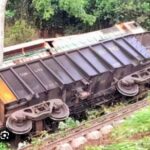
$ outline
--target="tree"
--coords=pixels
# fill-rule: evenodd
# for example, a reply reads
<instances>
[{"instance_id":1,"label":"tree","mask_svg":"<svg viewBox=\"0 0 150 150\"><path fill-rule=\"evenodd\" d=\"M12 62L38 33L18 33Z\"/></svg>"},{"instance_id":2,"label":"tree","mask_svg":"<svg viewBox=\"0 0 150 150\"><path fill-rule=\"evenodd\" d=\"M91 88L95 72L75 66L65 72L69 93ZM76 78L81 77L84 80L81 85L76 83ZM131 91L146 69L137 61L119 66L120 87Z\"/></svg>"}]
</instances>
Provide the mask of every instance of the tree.
<instances>
[{"instance_id":1,"label":"tree","mask_svg":"<svg viewBox=\"0 0 150 150\"><path fill-rule=\"evenodd\" d=\"M90 25L94 25L92 24L96 21L96 17L88 12L88 14L86 8L89 4L90 3L86 0L32 0L34 8L35 8L38 13L38 14L42 19L47 21L53 18L59 12L63 13L63 14L67 13L68 15L68 19L69 17L73 17L77 19L78 19L85 24Z\"/></svg>"},{"instance_id":2,"label":"tree","mask_svg":"<svg viewBox=\"0 0 150 150\"><path fill-rule=\"evenodd\" d=\"M96 19L96 17L86 12L86 7L87 7L89 3L88 4L87 0L60 0L59 3L60 10L61 9L65 11L70 15L76 17L74 18L79 18L82 22L89 25L93 25L95 23Z\"/></svg>"},{"instance_id":3,"label":"tree","mask_svg":"<svg viewBox=\"0 0 150 150\"><path fill-rule=\"evenodd\" d=\"M6 26L9 31L12 31L12 29L18 20L24 20L33 28L35 28L41 32L39 33L48 33L48 36L54 36L58 33L63 34L72 34L86 32L100 29L109 27L117 23L134 20L139 23L144 27L149 30L150 28L150 5L149 0L10 0L7 2L6 21ZM12 36L11 32L7 32L5 36L7 36L6 44L8 45L7 42ZM11 39L8 44L14 44ZM21 41L16 41L16 43ZM43 36L43 34L40 35Z\"/></svg>"},{"instance_id":4,"label":"tree","mask_svg":"<svg viewBox=\"0 0 150 150\"><path fill-rule=\"evenodd\" d=\"M0 64L2 64L3 60L3 56L4 42L4 25L5 15L5 11L7 0L0 0Z\"/></svg>"},{"instance_id":5,"label":"tree","mask_svg":"<svg viewBox=\"0 0 150 150\"><path fill-rule=\"evenodd\" d=\"M42 14L43 19L47 20L53 16L54 14L54 7L53 9L51 2L52 4L51 0L33 0L33 4L37 11L41 14Z\"/></svg>"}]
</instances>

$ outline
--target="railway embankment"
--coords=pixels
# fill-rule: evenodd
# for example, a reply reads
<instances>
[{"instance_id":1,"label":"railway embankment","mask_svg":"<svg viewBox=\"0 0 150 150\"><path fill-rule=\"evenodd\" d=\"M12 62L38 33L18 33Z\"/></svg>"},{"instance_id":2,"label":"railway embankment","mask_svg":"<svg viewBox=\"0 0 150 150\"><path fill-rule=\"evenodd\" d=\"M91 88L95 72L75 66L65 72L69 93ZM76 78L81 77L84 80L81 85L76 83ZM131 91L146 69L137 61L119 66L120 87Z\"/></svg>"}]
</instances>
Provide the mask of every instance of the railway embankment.
<instances>
[{"instance_id":1,"label":"railway embankment","mask_svg":"<svg viewBox=\"0 0 150 150\"><path fill-rule=\"evenodd\" d=\"M98 146L97 144L90 146L87 147L86 150L124 150L126 149L131 150L136 150L140 149L145 150L149 150L150 146L150 117L149 119L150 113L150 108L148 105L148 107L141 110L135 113L134 113L129 117L122 123L114 128L113 129L109 135L107 139L107 143L105 143L100 146L100 143Z\"/></svg>"},{"instance_id":2,"label":"railway embankment","mask_svg":"<svg viewBox=\"0 0 150 150\"><path fill-rule=\"evenodd\" d=\"M21 149L24 150L39 149L45 150L49 149L50 150L77 150L86 149L84 148L88 146L103 145L109 145L113 143L114 141L111 136L112 131L119 126L119 124L123 123L126 117L130 116L135 112L149 105L149 101L145 100L144 100L131 104L112 113L104 115L104 116L91 120L85 124L82 124L75 128L61 133L54 136L50 136L41 142L36 139L36 143L32 143L32 145L30 145L24 148ZM114 133L116 132L112 132L118 137L120 136Z\"/></svg>"}]
</instances>

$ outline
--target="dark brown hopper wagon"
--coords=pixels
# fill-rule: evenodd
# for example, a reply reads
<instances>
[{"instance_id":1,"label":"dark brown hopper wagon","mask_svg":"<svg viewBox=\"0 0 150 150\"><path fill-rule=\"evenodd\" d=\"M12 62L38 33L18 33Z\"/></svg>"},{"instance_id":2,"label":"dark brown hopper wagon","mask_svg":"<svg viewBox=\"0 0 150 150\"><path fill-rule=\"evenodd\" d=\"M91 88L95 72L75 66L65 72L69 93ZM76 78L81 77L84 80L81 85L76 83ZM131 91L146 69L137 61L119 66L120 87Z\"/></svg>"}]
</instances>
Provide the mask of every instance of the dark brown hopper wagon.
<instances>
[{"instance_id":1,"label":"dark brown hopper wagon","mask_svg":"<svg viewBox=\"0 0 150 150\"><path fill-rule=\"evenodd\" d=\"M125 96L134 96L140 93L140 86L144 86L148 83L150 71L149 67L150 54L148 50L150 38L150 33L143 33L143 37L146 37L147 43L141 40L142 35L130 35L102 42L76 50L62 53L45 58L36 60L16 66L6 68L0 71L0 129L2 130L6 128L16 134L23 134L28 133L32 130L39 131L46 129L51 128L52 124L61 120L63 120L69 116L69 114L74 115L80 114L88 108L103 104L111 100L116 93Z\"/></svg>"}]
</instances>

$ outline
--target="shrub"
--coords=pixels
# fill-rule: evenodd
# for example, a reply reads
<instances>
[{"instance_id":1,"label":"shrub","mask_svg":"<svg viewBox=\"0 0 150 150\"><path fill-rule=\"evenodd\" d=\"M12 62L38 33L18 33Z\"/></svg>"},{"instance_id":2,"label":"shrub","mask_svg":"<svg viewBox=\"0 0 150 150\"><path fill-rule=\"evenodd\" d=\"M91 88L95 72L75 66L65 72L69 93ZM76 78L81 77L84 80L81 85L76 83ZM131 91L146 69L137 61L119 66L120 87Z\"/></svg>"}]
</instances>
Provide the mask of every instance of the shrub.
<instances>
[{"instance_id":1,"label":"shrub","mask_svg":"<svg viewBox=\"0 0 150 150\"><path fill-rule=\"evenodd\" d=\"M5 45L8 46L8 45L12 45L24 42L29 41L33 39L33 37L36 37L36 29L35 29L24 20L19 20L17 21L16 21L14 25L6 29L5 35L6 35L5 41Z\"/></svg>"}]
</instances>

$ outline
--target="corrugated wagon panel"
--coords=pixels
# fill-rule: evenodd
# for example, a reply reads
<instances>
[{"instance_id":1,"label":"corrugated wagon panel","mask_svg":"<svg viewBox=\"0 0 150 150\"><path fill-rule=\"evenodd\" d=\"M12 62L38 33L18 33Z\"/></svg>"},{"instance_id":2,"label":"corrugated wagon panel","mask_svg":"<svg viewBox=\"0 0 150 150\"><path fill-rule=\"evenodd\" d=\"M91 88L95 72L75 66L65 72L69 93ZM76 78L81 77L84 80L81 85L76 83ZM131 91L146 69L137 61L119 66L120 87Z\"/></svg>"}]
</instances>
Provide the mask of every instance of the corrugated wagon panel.
<instances>
[{"instance_id":1,"label":"corrugated wagon panel","mask_svg":"<svg viewBox=\"0 0 150 150\"><path fill-rule=\"evenodd\" d=\"M103 63L100 61L101 60L96 57L96 55L92 52L93 51L88 48L85 48L80 50L82 54L83 56L84 54L84 58L85 56L87 60L88 59L99 72L102 73L108 71L108 67Z\"/></svg>"},{"instance_id":2,"label":"corrugated wagon panel","mask_svg":"<svg viewBox=\"0 0 150 150\"><path fill-rule=\"evenodd\" d=\"M32 94L26 89L27 88L23 86L23 85L13 73L11 70L7 70L2 72L1 73L3 77L6 81L8 85L12 90L13 88L13 90L17 97L21 99L22 98L28 97L28 96Z\"/></svg>"},{"instance_id":3,"label":"corrugated wagon panel","mask_svg":"<svg viewBox=\"0 0 150 150\"><path fill-rule=\"evenodd\" d=\"M126 55L126 53L112 41L113 42L109 42L105 43L106 48L108 48L108 52L109 51L114 55L125 65L131 64L131 62L134 63L134 59Z\"/></svg>"},{"instance_id":4,"label":"corrugated wagon panel","mask_svg":"<svg viewBox=\"0 0 150 150\"><path fill-rule=\"evenodd\" d=\"M46 88L50 90L51 89L55 88L59 85L57 83L52 76L46 69L47 68L44 68L42 64L40 62L37 62L29 64L30 67L37 76L46 87Z\"/></svg>"},{"instance_id":5,"label":"corrugated wagon panel","mask_svg":"<svg viewBox=\"0 0 150 150\"><path fill-rule=\"evenodd\" d=\"M73 79L77 81L82 79L83 77L84 79L84 74L82 74L76 66L70 61L66 55L59 55L61 56L57 56L56 58L64 67L69 73L72 77Z\"/></svg>"},{"instance_id":6,"label":"corrugated wagon panel","mask_svg":"<svg viewBox=\"0 0 150 150\"><path fill-rule=\"evenodd\" d=\"M49 68L60 78L60 81L61 79L64 84L68 84L72 82L72 79L71 78L66 72L54 59L51 58L49 59L44 60L44 62L48 67Z\"/></svg>"},{"instance_id":7,"label":"corrugated wagon panel","mask_svg":"<svg viewBox=\"0 0 150 150\"><path fill-rule=\"evenodd\" d=\"M21 66L19 67L18 67L14 69L18 74L30 88L36 93L40 93L44 91L44 89L42 85L40 84L36 78L26 66Z\"/></svg>"},{"instance_id":8,"label":"corrugated wagon panel","mask_svg":"<svg viewBox=\"0 0 150 150\"><path fill-rule=\"evenodd\" d=\"M142 60L143 59L143 55L137 51L132 48L124 39L119 39L117 40L118 44L120 44L122 48L126 49L127 52L131 54L129 55L132 55L132 59L134 57L138 60Z\"/></svg>"},{"instance_id":9,"label":"corrugated wagon panel","mask_svg":"<svg viewBox=\"0 0 150 150\"><path fill-rule=\"evenodd\" d=\"M97 75L97 71L86 61L78 51L70 53L69 54L69 55L72 61L76 63L77 66L78 64L78 68L79 67L89 76L93 76Z\"/></svg>"},{"instance_id":10,"label":"corrugated wagon panel","mask_svg":"<svg viewBox=\"0 0 150 150\"><path fill-rule=\"evenodd\" d=\"M92 46L92 47L94 50L105 62L109 64L109 66L110 66L115 69L116 68L118 68L122 66L121 63L116 60L103 46L98 44L99 45Z\"/></svg>"},{"instance_id":11,"label":"corrugated wagon panel","mask_svg":"<svg viewBox=\"0 0 150 150\"><path fill-rule=\"evenodd\" d=\"M131 36L125 38L124 39L128 45L134 49L138 54L139 52L142 57L143 55L143 58L149 58L150 57L150 53L147 53L146 49L135 37Z\"/></svg>"}]
</instances>

